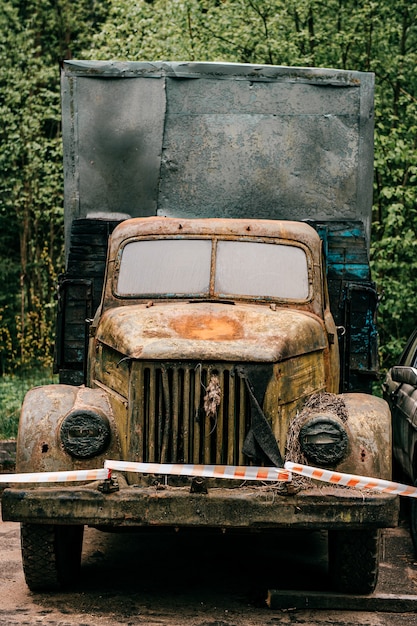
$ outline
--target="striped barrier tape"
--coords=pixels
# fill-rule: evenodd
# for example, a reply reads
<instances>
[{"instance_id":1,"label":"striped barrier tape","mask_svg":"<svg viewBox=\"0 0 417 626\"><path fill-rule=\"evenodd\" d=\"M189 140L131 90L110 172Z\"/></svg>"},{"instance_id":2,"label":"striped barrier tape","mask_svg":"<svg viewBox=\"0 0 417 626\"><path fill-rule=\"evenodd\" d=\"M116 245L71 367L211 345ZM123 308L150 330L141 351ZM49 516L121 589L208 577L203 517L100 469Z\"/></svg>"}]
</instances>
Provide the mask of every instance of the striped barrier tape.
<instances>
[{"instance_id":1,"label":"striped barrier tape","mask_svg":"<svg viewBox=\"0 0 417 626\"><path fill-rule=\"evenodd\" d=\"M367 489L404 496L413 497L417 497L417 488L403 484L381 479L351 474L337 472L294 463L287 461L284 468L291 472L314 479L330 483L335 485L339 485L361 489Z\"/></svg>"},{"instance_id":2,"label":"striped barrier tape","mask_svg":"<svg viewBox=\"0 0 417 626\"><path fill-rule=\"evenodd\" d=\"M48 483L97 480L107 479L111 477L111 472L105 468L100 469L67 471L30 473L10 474L0 474L0 483Z\"/></svg>"},{"instance_id":3,"label":"striped barrier tape","mask_svg":"<svg viewBox=\"0 0 417 626\"><path fill-rule=\"evenodd\" d=\"M143 473L201 477L247 480L270 481L276 482L279 481L287 482L291 481L291 473L283 468L269 467L235 466L211 465L183 464L168 464L144 463L106 460L104 464L105 469Z\"/></svg>"},{"instance_id":4,"label":"striped barrier tape","mask_svg":"<svg viewBox=\"0 0 417 626\"><path fill-rule=\"evenodd\" d=\"M140 463L109 460L105 460L104 468L88 470L10 474L0 474L0 483L47 483L103 480L111 478L111 470L143 473L201 477L246 480L271 481L275 482L280 481L287 482L291 481L291 473L283 468L267 467L235 466L183 464L172 464Z\"/></svg>"},{"instance_id":5,"label":"striped barrier tape","mask_svg":"<svg viewBox=\"0 0 417 626\"><path fill-rule=\"evenodd\" d=\"M124 461L106 460L102 469L49 472L10 474L0 474L0 483L48 483L105 480L111 478L112 470L143 473L230 479L267 481L276 482L290 482L294 473L313 479L339 485L361 489L368 489L402 496L417 497L417 488L411 486L382 479L338 472L290 462L286 462L284 468L268 467L236 466L185 464L138 463Z\"/></svg>"}]
</instances>

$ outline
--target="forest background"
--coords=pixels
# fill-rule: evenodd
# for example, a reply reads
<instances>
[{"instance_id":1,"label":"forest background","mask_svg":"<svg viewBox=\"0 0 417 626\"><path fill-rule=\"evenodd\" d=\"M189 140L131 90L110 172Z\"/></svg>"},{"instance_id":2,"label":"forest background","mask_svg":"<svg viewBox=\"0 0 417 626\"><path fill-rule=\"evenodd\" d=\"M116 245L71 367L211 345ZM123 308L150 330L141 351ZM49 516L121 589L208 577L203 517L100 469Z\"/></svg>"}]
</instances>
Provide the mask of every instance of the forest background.
<instances>
[{"instance_id":1,"label":"forest background","mask_svg":"<svg viewBox=\"0 0 417 626\"><path fill-rule=\"evenodd\" d=\"M374 200L371 257L373 274L380 296L379 314L380 358L382 371L398 358L405 340L417 322L417 4L408 0L361 1L357 0L80 0L2 0L0 8L0 384L0 408L10 419L10 435L16 424L16 379L21 390L52 375L57 276L63 271L63 178L60 110L60 63L63 59L223 61L325 67L375 72L376 79Z\"/></svg>"}]
</instances>

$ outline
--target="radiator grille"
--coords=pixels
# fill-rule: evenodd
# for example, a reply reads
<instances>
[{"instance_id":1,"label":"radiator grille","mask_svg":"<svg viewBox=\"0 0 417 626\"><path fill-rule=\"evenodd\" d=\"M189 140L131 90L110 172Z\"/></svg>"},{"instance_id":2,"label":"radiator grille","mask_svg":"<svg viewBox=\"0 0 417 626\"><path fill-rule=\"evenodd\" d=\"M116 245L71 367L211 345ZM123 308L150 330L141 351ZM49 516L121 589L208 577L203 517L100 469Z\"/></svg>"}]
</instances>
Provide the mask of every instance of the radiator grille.
<instances>
[{"instance_id":1,"label":"radiator grille","mask_svg":"<svg viewBox=\"0 0 417 626\"><path fill-rule=\"evenodd\" d=\"M129 451L132 459L141 462L173 462L219 464L244 464L243 444L250 425L250 405L245 383L235 371L235 365L229 364L174 363L149 363L135 362L132 366L129 404L131 408L129 435ZM209 383L216 385L220 402L214 415L209 415L204 406L204 400Z\"/></svg>"}]
</instances>

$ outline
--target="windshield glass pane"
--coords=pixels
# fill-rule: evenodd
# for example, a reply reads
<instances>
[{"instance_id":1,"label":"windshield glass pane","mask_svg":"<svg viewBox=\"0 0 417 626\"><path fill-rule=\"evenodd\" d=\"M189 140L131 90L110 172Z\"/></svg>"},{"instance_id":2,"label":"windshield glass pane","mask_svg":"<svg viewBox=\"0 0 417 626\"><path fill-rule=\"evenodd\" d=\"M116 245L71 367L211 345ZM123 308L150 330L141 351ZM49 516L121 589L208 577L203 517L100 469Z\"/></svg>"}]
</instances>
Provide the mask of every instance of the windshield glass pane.
<instances>
[{"instance_id":1,"label":"windshield glass pane","mask_svg":"<svg viewBox=\"0 0 417 626\"><path fill-rule=\"evenodd\" d=\"M307 299L309 294L308 267L307 258L303 249L295 246L257 242L231 241L219 241L217 246L215 288L215 293L223 295L243 295L257 297L270 297L282 299Z\"/></svg>"},{"instance_id":2,"label":"windshield glass pane","mask_svg":"<svg viewBox=\"0 0 417 626\"><path fill-rule=\"evenodd\" d=\"M191 295L207 295L209 292L212 242L208 240L165 239L160 240L135 241L127 244L123 250L120 265L117 287L117 293L122 296L131 296L172 294Z\"/></svg>"}]
</instances>

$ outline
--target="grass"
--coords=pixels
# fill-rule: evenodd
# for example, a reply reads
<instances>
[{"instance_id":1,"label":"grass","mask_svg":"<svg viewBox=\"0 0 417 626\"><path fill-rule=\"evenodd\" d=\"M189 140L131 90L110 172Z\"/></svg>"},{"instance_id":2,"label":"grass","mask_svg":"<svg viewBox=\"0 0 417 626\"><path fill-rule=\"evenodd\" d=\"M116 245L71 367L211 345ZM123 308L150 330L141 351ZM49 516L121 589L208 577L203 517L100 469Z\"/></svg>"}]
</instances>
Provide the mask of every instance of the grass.
<instances>
[{"instance_id":1,"label":"grass","mask_svg":"<svg viewBox=\"0 0 417 626\"><path fill-rule=\"evenodd\" d=\"M20 374L4 375L0 377L0 440L11 439L16 438L21 405L28 390L35 386L57 382L57 378L48 370L38 370Z\"/></svg>"}]
</instances>

